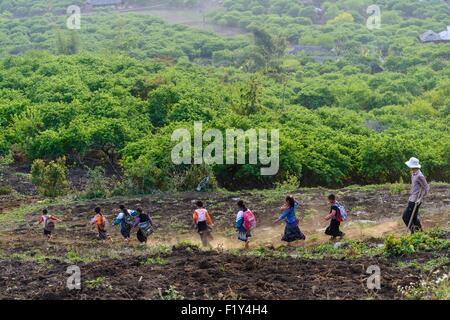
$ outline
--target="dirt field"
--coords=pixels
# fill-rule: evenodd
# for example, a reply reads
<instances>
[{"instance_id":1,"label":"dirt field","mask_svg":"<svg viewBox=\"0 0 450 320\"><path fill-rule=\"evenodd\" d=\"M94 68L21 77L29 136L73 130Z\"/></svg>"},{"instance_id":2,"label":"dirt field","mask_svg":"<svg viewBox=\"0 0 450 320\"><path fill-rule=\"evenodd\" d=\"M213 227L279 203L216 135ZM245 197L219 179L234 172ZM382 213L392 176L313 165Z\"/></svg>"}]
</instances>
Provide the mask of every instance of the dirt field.
<instances>
[{"instance_id":1,"label":"dirt field","mask_svg":"<svg viewBox=\"0 0 450 320\"><path fill-rule=\"evenodd\" d=\"M444 261L437 268L449 271L449 251L418 253L407 257L388 258L380 254L331 255L318 251L310 256L298 253L330 242L322 232L327 225L323 218L329 207L324 199L331 190L319 189L308 189L295 195L302 203L300 213L302 229L307 236L306 249L284 247L280 239L284 226L271 223L284 196L284 192L208 193L161 194L129 199L112 199L86 202L69 200L51 205L39 202L30 195L19 209L13 205L2 214L23 214L23 221L16 223L4 222L0 236L0 299L252 299L401 299L398 288L431 277L430 271L414 268L413 264L425 264L430 261ZM349 219L343 227L348 239L363 240L368 248L381 246L383 237L389 234L406 234L400 215L407 198L406 194L394 194L388 188L344 188L335 192L350 210ZM158 228L146 246L139 246L136 241L129 246L125 245L116 227L108 226L114 242L106 244L96 240L96 231L88 224L95 206L101 205L110 223L123 203L130 208L141 207L152 215ZM433 185L431 194L422 208L422 217L425 228L439 227L448 229L450 221L449 196L450 186ZM250 252L242 250L233 228L236 201L239 196L245 200L259 219ZM190 227L194 201L202 198L213 217L215 224L211 251L198 249L196 245L200 243L198 236ZM62 217L63 222L57 225L54 239L49 243L43 240L42 227L32 225L38 218L39 210L46 206L51 213ZM69 291L66 286L67 268L70 264L81 268L82 289ZM381 271L381 290L367 290L367 268L371 265L378 265Z\"/></svg>"}]
</instances>

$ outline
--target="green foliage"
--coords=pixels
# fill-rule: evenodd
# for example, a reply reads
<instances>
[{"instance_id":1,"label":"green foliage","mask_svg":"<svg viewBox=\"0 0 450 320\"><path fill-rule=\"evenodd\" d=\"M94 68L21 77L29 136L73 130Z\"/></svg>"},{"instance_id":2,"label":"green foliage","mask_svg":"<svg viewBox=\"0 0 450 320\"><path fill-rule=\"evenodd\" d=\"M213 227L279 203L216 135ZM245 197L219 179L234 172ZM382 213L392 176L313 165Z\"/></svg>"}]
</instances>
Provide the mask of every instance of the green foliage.
<instances>
[{"instance_id":1,"label":"green foliage","mask_svg":"<svg viewBox=\"0 0 450 320\"><path fill-rule=\"evenodd\" d=\"M403 178L401 177L400 176L400 180L396 183L389 184L389 190L391 194L399 194L403 193L406 189L406 187L403 181Z\"/></svg>"},{"instance_id":2,"label":"green foliage","mask_svg":"<svg viewBox=\"0 0 450 320\"><path fill-rule=\"evenodd\" d=\"M178 292L175 286L170 286L169 288L163 291L161 290L163 289L159 289L160 298L163 300L184 300L184 296Z\"/></svg>"},{"instance_id":3,"label":"green foliage","mask_svg":"<svg viewBox=\"0 0 450 320\"><path fill-rule=\"evenodd\" d=\"M150 257L145 260L144 265L155 266L164 266L170 263L169 262L167 259L162 258L158 256L159 257Z\"/></svg>"},{"instance_id":4,"label":"green foliage","mask_svg":"<svg viewBox=\"0 0 450 320\"><path fill-rule=\"evenodd\" d=\"M107 178L105 177L105 173L104 169L100 167L97 167L93 169L89 169L88 173L87 182L86 188L83 194L83 197L89 199L105 198L110 195L110 191L109 191Z\"/></svg>"},{"instance_id":5,"label":"green foliage","mask_svg":"<svg viewBox=\"0 0 450 320\"><path fill-rule=\"evenodd\" d=\"M84 284L87 289L103 289L112 290L112 287L110 283L109 285L107 278L102 276L100 276L94 279L84 281Z\"/></svg>"},{"instance_id":6,"label":"green foliage","mask_svg":"<svg viewBox=\"0 0 450 320\"><path fill-rule=\"evenodd\" d=\"M9 186L0 186L0 195L9 195L13 193L14 191L14 189Z\"/></svg>"},{"instance_id":7,"label":"green foliage","mask_svg":"<svg viewBox=\"0 0 450 320\"><path fill-rule=\"evenodd\" d=\"M51 197L55 197L67 194L69 189L67 178L67 169L65 165L65 158L61 158L54 161L50 161L47 165L43 160L38 159L34 161L31 170L31 178L32 182L36 187L39 193L44 196Z\"/></svg>"},{"instance_id":8,"label":"green foliage","mask_svg":"<svg viewBox=\"0 0 450 320\"><path fill-rule=\"evenodd\" d=\"M450 248L450 240L441 238L435 233L428 233L418 232L411 235L407 235L403 236L398 239L391 235L386 238L384 242L384 251L386 255L392 257L405 255L412 254L419 251L444 250Z\"/></svg>"},{"instance_id":9,"label":"green foliage","mask_svg":"<svg viewBox=\"0 0 450 320\"><path fill-rule=\"evenodd\" d=\"M223 132L229 128L280 129L280 170L274 177L260 177L260 165L215 165L208 168L208 174L219 186L234 189L280 186L294 176L300 178L303 186L325 186L336 187L352 184L393 184L389 187L392 193L401 192L400 179L408 183L409 172L403 163L413 155L424 163L423 171L429 180L450 181L450 143L448 138L450 106L449 44L420 44L416 37L426 30L444 31L450 12L450 7L442 1L433 1L424 6L420 0L393 0L317 1L313 3L279 0L242 0L224 1L223 8L208 15L208 20L221 26L236 27L249 33L231 38L179 25L171 25L148 15L105 11L83 16L81 30L66 30L64 13L69 4L82 4L84 1L59 1L48 8L47 1L36 0L32 2L7 0L0 2L0 52L4 58L0 62L0 155L5 155L14 149L14 161L27 163L36 159L53 160L66 155L69 162L78 165L92 162L113 169L118 176L125 176L113 194L148 193L157 189L174 190L191 190L202 173L199 169L173 165L170 158L172 131L178 128L192 129L192 121L202 121L205 128L216 128ZM366 27L367 6L378 3L382 10L382 29L370 30ZM196 1L175 0L165 3L170 7L191 7ZM294 50L296 45L301 45L299 53Z\"/></svg>"},{"instance_id":10,"label":"green foliage","mask_svg":"<svg viewBox=\"0 0 450 320\"><path fill-rule=\"evenodd\" d=\"M275 183L275 187L277 191L286 192L291 192L295 191L299 188L300 184L299 178L297 176L293 175L289 176L288 176L286 180L280 183L280 182Z\"/></svg>"}]
</instances>

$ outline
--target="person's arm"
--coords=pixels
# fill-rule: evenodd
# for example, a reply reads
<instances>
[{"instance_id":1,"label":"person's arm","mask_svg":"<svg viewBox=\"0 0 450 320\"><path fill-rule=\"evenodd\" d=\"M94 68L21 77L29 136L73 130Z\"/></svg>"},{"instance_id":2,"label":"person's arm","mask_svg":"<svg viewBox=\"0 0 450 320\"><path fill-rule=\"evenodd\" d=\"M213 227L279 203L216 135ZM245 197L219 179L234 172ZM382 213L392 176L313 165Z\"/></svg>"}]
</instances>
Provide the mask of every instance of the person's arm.
<instances>
[{"instance_id":1,"label":"person's arm","mask_svg":"<svg viewBox=\"0 0 450 320\"><path fill-rule=\"evenodd\" d=\"M44 221L43 216L40 216L39 220L36 222L36 225L39 225L43 223Z\"/></svg>"},{"instance_id":2,"label":"person's arm","mask_svg":"<svg viewBox=\"0 0 450 320\"><path fill-rule=\"evenodd\" d=\"M421 199L418 200L422 200L429 192L430 187L426 180L427 179L423 176L419 176L419 177L418 181L421 187Z\"/></svg>"},{"instance_id":3,"label":"person's arm","mask_svg":"<svg viewBox=\"0 0 450 320\"><path fill-rule=\"evenodd\" d=\"M336 216L337 213L335 209L332 209L330 213L325 217L325 221L326 219L327 221L331 219Z\"/></svg>"},{"instance_id":4,"label":"person's arm","mask_svg":"<svg viewBox=\"0 0 450 320\"><path fill-rule=\"evenodd\" d=\"M240 217L236 220L236 229L241 230L244 223L244 219L242 216Z\"/></svg>"},{"instance_id":5,"label":"person's arm","mask_svg":"<svg viewBox=\"0 0 450 320\"><path fill-rule=\"evenodd\" d=\"M197 211L194 211L193 218L192 226L193 224L193 226L197 223L198 219L198 215Z\"/></svg>"},{"instance_id":6,"label":"person's arm","mask_svg":"<svg viewBox=\"0 0 450 320\"><path fill-rule=\"evenodd\" d=\"M284 213L283 212L279 218L274 221L277 222L278 222L286 218L290 211L290 209L287 209Z\"/></svg>"},{"instance_id":7,"label":"person's arm","mask_svg":"<svg viewBox=\"0 0 450 320\"><path fill-rule=\"evenodd\" d=\"M212 226L213 224L212 220L207 210L206 213L206 220L208 224L208 225Z\"/></svg>"},{"instance_id":8,"label":"person's arm","mask_svg":"<svg viewBox=\"0 0 450 320\"><path fill-rule=\"evenodd\" d=\"M136 217L135 221L133 225L133 228L137 226L138 226L141 221L140 217Z\"/></svg>"},{"instance_id":9,"label":"person's arm","mask_svg":"<svg viewBox=\"0 0 450 320\"><path fill-rule=\"evenodd\" d=\"M61 222L62 222L62 219L60 219L54 216L50 216L49 219L54 221Z\"/></svg>"}]
</instances>

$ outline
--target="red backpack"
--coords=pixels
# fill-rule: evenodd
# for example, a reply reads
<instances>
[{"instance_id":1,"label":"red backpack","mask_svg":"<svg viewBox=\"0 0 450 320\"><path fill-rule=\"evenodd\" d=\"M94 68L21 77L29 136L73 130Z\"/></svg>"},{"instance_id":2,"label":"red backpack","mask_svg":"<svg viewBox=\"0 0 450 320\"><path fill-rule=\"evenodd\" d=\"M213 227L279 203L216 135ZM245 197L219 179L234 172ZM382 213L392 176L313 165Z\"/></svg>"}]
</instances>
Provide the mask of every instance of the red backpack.
<instances>
[{"instance_id":1,"label":"red backpack","mask_svg":"<svg viewBox=\"0 0 450 320\"><path fill-rule=\"evenodd\" d=\"M244 212L243 217L244 221L243 225L246 230L249 231L254 228L256 227L256 218L252 211L248 210Z\"/></svg>"}]
</instances>

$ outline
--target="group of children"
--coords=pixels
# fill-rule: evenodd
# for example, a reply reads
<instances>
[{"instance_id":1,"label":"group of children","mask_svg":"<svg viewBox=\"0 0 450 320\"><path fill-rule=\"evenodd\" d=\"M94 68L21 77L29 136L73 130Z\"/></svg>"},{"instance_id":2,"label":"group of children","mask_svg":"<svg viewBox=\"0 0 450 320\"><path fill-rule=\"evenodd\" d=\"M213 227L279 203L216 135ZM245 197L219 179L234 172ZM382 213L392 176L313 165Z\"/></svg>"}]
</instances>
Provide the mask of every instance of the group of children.
<instances>
[{"instance_id":1,"label":"group of children","mask_svg":"<svg viewBox=\"0 0 450 320\"><path fill-rule=\"evenodd\" d=\"M145 244L155 228L153 221L149 214L144 213L140 207L135 210L128 209L121 204L119 213L112 224L120 226L120 232L127 243L130 241L132 231L136 230L136 237L141 244ZM285 228L281 240L290 244L293 242L307 239L299 227L299 220L296 214L296 210L299 206L299 203L292 195L286 197L284 205L279 209L283 212L273 223L285 222ZM235 223L235 227L237 231L237 238L245 243L245 248L249 249L249 241L252 236L251 232L256 226L256 218L252 211L248 209L244 201L240 200L237 203L237 213ZM203 246L209 246L212 239L212 233L213 221L208 211L204 206L203 201L197 201L193 217L192 225L196 228L201 240ZM346 213L345 209L336 199L335 195L332 194L328 196L328 200L331 206L329 214L324 219L331 222L327 229L326 227L325 233L333 239L337 237L343 238L344 234L340 229L340 223L346 219ZM102 212L101 207L95 207L95 215L91 220L91 224L96 226L99 239L103 241L112 240L107 231L107 221ZM44 209L38 223L44 225L44 235L50 240L55 226L55 222L59 222L63 220L48 214L47 209Z\"/></svg>"}]
</instances>

